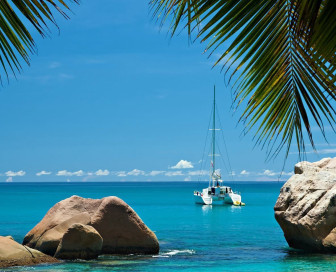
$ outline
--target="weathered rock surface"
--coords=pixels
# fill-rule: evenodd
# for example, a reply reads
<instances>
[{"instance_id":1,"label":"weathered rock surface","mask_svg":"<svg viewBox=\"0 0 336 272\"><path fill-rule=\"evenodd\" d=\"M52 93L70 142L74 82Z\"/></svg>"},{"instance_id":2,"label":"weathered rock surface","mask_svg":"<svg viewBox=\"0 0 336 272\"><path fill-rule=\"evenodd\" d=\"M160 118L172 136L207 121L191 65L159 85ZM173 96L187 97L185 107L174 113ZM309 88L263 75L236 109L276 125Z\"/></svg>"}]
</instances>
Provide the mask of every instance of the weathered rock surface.
<instances>
[{"instance_id":1,"label":"weathered rock surface","mask_svg":"<svg viewBox=\"0 0 336 272\"><path fill-rule=\"evenodd\" d=\"M83 212L68 219L56 226L50 229L43 233L39 239L38 239L34 248L51 256L55 256L54 255L63 236L67 231L72 224L77 223L88 224L91 222L91 218L89 214L87 212Z\"/></svg>"},{"instance_id":2,"label":"weathered rock surface","mask_svg":"<svg viewBox=\"0 0 336 272\"><path fill-rule=\"evenodd\" d=\"M56 259L34 249L29 248L22 245L14 241L12 238L0 236L0 268L15 266L32 265L43 263L53 263L58 262Z\"/></svg>"},{"instance_id":3,"label":"weathered rock surface","mask_svg":"<svg viewBox=\"0 0 336 272\"><path fill-rule=\"evenodd\" d=\"M57 249L60 239L69 227L69 222L74 223L81 223L92 226L96 229L103 239L102 254L128 254L132 253L147 254L155 254L159 252L159 244L155 235L143 222L130 206L120 199L112 196L101 199L88 199L77 196L73 196L58 203L52 207L41 221L28 233L24 239L23 244L33 248L38 248L42 251L52 255ZM85 218L79 222L77 218ZM63 223L64 227L57 227ZM44 243L49 246L44 247ZM50 231L54 228L58 228L52 231Z\"/></svg>"},{"instance_id":4,"label":"weathered rock surface","mask_svg":"<svg viewBox=\"0 0 336 272\"><path fill-rule=\"evenodd\" d=\"M103 240L99 233L91 226L76 223L71 225L68 229L64 234L62 239L58 246L55 256L56 258L65 259L94 259L98 257L102 250Z\"/></svg>"},{"instance_id":5,"label":"weathered rock surface","mask_svg":"<svg viewBox=\"0 0 336 272\"><path fill-rule=\"evenodd\" d=\"M336 158L326 158L314 163L306 162L301 162L295 165L295 174L282 186L278 199L274 208L276 221L281 225L284 235L290 247L312 251L327 251L336 252Z\"/></svg>"},{"instance_id":6,"label":"weathered rock surface","mask_svg":"<svg viewBox=\"0 0 336 272\"><path fill-rule=\"evenodd\" d=\"M91 224L100 234L103 238L103 247L102 251L105 253L116 254L129 254L134 253L151 254L155 254L159 252L159 244L155 234L148 228L130 206L120 199L116 197L108 197L103 199L99 207L91 219Z\"/></svg>"}]
</instances>

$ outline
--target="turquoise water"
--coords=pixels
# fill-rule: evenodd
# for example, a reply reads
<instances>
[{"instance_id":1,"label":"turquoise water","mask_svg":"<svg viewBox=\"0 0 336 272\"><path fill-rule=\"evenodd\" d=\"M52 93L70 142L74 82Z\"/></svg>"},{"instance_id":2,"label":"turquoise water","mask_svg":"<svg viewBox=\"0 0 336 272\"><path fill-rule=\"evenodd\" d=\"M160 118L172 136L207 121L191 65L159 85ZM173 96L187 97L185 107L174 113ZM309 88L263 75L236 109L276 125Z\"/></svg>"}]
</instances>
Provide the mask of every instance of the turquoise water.
<instances>
[{"instance_id":1,"label":"turquoise water","mask_svg":"<svg viewBox=\"0 0 336 272\"><path fill-rule=\"evenodd\" d=\"M96 198L112 195L116 195L127 202L156 234L160 242L161 250L158 256L104 256L94 261L83 261L65 262L60 264L8 269L4 271L36 271L40 272L85 271L173 271L179 270L186 271L336 271L336 257L332 255L308 254L293 250L288 247L282 233L273 216L273 207L275 203L282 183L237 183L232 186L242 193L243 201L247 203L245 207L236 207L230 206L216 207L196 205L193 202L193 191L207 186L201 183L182 182L178 183L149 182L125 183L0 183L0 236L11 235L17 240L21 242L25 234L39 222L51 206L63 199L75 194L85 197Z\"/></svg>"}]
</instances>

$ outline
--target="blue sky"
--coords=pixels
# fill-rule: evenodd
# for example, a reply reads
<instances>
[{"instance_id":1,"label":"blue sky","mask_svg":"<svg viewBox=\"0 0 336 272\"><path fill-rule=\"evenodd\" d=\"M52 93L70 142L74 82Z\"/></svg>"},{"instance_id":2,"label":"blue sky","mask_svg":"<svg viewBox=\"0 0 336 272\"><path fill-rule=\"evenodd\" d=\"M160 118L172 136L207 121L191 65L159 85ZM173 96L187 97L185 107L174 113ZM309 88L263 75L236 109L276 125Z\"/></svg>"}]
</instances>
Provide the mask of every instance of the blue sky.
<instances>
[{"instance_id":1,"label":"blue sky","mask_svg":"<svg viewBox=\"0 0 336 272\"><path fill-rule=\"evenodd\" d=\"M2 130L0 137L0 182L12 181L168 181L197 180L211 107L213 84L217 86L217 101L219 105L232 168L236 180L277 180L283 164L282 155L272 162L265 162L265 152L254 146L252 135L242 136L243 125L237 123L241 110L236 113L230 112L231 100L230 87L225 87L223 75L218 68L212 69L213 60L203 53L206 46L198 43L190 44L184 31L170 40L166 28L160 29L151 18L148 7L148 1L130 0L119 1L102 0L97 1L82 1L81 5L72 7L74 12L69 21L58 17L60 33L53 27L51 38L43 39L35 35L38 46L38 55L32 56L31 67L24 67L24 72L0 90L0 122ZM331 129L326 128L331 145L325 144L315 128L316 142L321 155L312 154L307 146L309 160L316 160L325 156L335 156L336 147ZM287 161L282 179L288 178L298 157L294 148ZM223 178L228 179L229 174L222 171Z\"/></svg>"}]
</instances>

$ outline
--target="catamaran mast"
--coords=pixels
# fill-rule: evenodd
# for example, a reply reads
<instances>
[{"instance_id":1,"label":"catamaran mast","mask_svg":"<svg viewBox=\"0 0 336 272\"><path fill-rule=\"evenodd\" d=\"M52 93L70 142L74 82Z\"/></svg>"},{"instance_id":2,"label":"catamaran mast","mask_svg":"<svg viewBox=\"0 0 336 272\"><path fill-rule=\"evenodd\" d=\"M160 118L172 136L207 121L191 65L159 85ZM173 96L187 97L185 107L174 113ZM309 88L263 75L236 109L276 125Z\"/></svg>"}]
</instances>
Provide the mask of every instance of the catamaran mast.
<instances>
[{"instance_id":1,"label":"catamaran mast","mask_svg":"<svg viewBox=\"0 0 336 272\"><path fill-rule=\"evenodd\" d=\"M215 84L214 87L214 91L213 108L213 119L212 136L212 178L213 184L211 185L215 186L214 175L215 177L215 111L216 107L215 100Z\"/></svg>"}]
</instances>

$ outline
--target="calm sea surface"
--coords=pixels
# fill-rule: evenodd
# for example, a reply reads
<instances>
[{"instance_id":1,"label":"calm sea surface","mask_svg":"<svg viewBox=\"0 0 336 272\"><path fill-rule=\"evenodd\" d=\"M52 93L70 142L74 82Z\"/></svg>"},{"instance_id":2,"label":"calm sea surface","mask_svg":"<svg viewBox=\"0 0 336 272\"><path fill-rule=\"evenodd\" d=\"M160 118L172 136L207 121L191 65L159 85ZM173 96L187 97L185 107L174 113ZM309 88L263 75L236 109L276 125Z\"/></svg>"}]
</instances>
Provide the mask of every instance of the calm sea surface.
<instances>
[{"instance_id":1,"label":"calm sea surface","mask_svg":"<svg viewBox=\"0 0 336 272\"><path fill-rule=\"evenodd\" d=\"M38 223L49 209L57 202L75 194L83 197L98 198L113 195L120 197L134 209L142 219L156 234L160 242L161 249L159 255L153 256L103 256L94 261L83 261L65 262L60 264L8 269L4 271L44 271L48 272L75 271L172 271L180 270L185 271L336 271L336 256L331 255L305 254L288 248L282 232L274 219L273 210L282 183L256 183L252 182L231 184L233 188L241 192L245 207L234 207L230 206L216 207L195 205L193 201L193 190L205 188L207 184L186 182L176 183L152 182L120 183L0 183L0 236L11 235L17 240L21 242L26 233Z\"/></svg>"}]
</instances>

